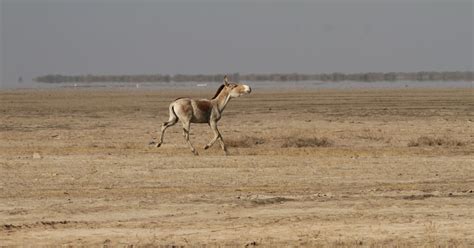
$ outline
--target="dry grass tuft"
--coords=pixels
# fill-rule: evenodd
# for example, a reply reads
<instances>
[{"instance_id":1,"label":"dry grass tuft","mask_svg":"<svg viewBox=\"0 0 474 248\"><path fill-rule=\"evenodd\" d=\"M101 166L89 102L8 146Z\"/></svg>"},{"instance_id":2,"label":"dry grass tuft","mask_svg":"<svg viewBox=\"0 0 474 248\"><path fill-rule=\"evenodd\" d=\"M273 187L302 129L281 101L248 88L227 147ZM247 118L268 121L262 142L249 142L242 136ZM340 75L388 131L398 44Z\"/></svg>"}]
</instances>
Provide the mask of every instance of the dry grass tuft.
<instances>
[{"instance_id":1,"label":"dry grass tuft","mask_svg":"<svg viewBox=\"0 0 474 248\"><path fill-rule=\"evenodd\" d=\"M379 132L373 131L367 128L361 132L356 135L358 138L367 140L376 141L384 141L388 142L392 139L391 138L387 139L381 131L379 128Z\"/></svg>"},{"instance_id":2,"label":"dry grass tuft","mask_svg":"<svg viewBox=\"0 0 474 248\"><path fill-rule=\"evenodd\" d=\"M464 142L457 140L452 139L448 137L441 138L439 137L435 137L421 136L414 140L410 140L408 144L409 147L433 146L464 146L465 144Z\"/></svg>"},{"instance_id":3,"label":"dry grass tuft","mask_svg":"<svg viewBox=\"0 0 474 248\"><path fill-rule=\"evenodd\" d=\"M251 200L251 202L257 205L262 205L271 204L282 203L288 201L294 201L294 199L283 197L270 197L272 198L255 199Z\"/></svg>"},{"instance_id":4,"label":"dry grass tuft","mask_svg":"<svg viewBox=\"0 0 474 248\"><path fill-rule=\"evenodd\" d=\"M229 138L224 140L225 144L230 147L235 147L246 148L253 147L256 145L264 144L265 142L264 138L245 136L241 136L243 137L233 138Z\"/></svg>"},{"instance_id":5,"label":"dry grass tuft","mask_svg":"<svg viewBox=\"0 0 474 248\"><path fill-rule=\"evenodd\" d=\"M284 148L294 147L298 148L305 147L329 147L335 144L334 143L333 141L325 137L320 138L314 137L312 138L289 138L283 143L281 147Z\"/></svg>"}]
</instances>

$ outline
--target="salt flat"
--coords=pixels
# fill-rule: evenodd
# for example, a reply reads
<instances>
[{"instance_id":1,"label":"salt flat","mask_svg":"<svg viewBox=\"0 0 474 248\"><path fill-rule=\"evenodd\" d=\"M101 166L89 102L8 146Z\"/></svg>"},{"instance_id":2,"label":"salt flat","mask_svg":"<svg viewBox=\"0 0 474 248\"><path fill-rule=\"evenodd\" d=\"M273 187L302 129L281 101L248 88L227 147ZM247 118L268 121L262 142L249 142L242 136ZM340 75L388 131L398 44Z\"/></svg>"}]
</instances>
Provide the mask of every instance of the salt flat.
<instances>
[{"instance_id":1,"label":"salt flat","mask_svg":"<svg viewBox=\"0 0 474 248\"><path fill-rule=\"evenodd\" d=\"M230 156L224 156L217 144L207 151L202 148L213 137L208 125L192 124L191 139L201 156L193 156L183 139L180 125L169 128L163 146L158 149L147 143L157 137L160 124L168 118L168 104L178 96L212 97L214 89L207 91L124 89L75 89L5 90L0 92L0 245L67 245L152 246L161 245L194 246L255 246L433 246L474 247L474 168L473 163L474 125L472 89L426 89L317 89L280 91L267 89L253 91L251 95L231 100L218 126L228 146Z\"/></svg>"}]
</instances>

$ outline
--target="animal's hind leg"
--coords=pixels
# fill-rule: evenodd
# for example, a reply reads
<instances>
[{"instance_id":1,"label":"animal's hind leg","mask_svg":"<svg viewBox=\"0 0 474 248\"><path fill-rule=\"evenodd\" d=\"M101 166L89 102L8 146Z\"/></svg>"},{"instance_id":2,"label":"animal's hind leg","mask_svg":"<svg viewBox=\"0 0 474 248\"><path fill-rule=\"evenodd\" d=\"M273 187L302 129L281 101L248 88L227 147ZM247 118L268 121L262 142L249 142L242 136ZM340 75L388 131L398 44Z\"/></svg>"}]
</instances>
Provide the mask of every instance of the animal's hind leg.
<instances>
[{"instance_id":1,"label":"animal's hind leg","mask_svg":"<svg viewBox=\"0 0 474 248\"><path fill-rule=\"evenodd\" d=\"M183 122L183 135L186 141L194 155L198 155L198 153L191 143L189 139L190 126L190 122Z\"/></svg>"},{"instance_id":2,"label":"animal's hind leg","mask_svg":"<svg viewBox=\"0 0 474 248\"><path fill-rule=\"evenodd\" d=\"M162 145L165 131L168 127L175 125L177 123L178 119L176 116L172 115L171 116L169 121L163 123L161 129L161 133L159 143L156 144L156 147L160 147Z\"/></svg>"}]
</instances>

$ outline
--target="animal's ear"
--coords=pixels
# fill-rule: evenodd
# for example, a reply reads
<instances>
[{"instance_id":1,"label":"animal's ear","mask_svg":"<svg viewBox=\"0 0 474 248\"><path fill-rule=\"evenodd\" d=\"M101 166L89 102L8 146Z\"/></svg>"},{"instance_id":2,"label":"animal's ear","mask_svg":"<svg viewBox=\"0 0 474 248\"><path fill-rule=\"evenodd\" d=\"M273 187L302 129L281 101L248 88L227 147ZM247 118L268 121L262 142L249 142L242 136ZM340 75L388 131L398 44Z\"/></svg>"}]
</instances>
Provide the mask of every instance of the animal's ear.
<instances>
[{"instance_id":1,"label":"animal's ear","mask_svg":"<svg viewBox=\"0 0 474 248\"><path fill-rule=\"evenodd\" d=\"M227 75L225 75L224 78L224 85L226 85L227 86L229 82L228 79Z\"/></svg>"}]
</instances>

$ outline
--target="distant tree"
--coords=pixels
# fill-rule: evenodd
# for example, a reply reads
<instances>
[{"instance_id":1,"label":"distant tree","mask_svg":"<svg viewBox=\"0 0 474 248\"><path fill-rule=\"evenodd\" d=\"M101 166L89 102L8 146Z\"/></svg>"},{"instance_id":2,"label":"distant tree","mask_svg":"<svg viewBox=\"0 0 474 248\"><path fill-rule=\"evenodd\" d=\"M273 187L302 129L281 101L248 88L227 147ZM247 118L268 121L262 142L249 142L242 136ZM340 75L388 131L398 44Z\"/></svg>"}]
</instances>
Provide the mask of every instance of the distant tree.
<instances>
[{"instance_id":1,"label":"distant tree","mask_svg":"<svg viewBox=\"0 0 474 248\"><path fill-rule=\"evenodd\" d=\"M344 80L369 82L376 81L393 81L397 80L426 81L472 81L474 73L471 71L463 71L433 72L424 71L420 72L400 72L378 73L374 72L366 73L358 73L346 74L342 73L302 74L293 73L289 74L251 74L241 75L238 73L231 74L232 81L280 81L284 82L289 81L304 81L308 80L321 81L344 81ZM191 81L198 82L221 82L225 74L214 74L210 75L202 74L196 74L192 75L186 74L167 75L157 74L127 75L79 75L71 76L55 74L50 74L34 78L34 81L45 83L80 83L111 82L125 82L129 83L148 82L187 82Z\"/></svg>"}]
</instances>

